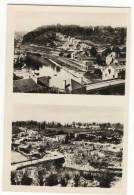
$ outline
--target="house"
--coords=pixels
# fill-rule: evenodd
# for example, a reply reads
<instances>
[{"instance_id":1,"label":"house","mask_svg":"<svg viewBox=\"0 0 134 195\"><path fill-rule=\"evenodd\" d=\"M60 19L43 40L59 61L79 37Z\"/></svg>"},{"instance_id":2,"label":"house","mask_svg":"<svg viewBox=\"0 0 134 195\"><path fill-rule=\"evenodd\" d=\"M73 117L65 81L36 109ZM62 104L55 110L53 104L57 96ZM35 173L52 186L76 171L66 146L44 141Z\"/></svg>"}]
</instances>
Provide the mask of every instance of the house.
<instances>
[{"instance_id":1,"label":"house","mask_svg":"<svg viewBox=\"0 0 134 195\"><path fill-rule=\"evenodd\" d=\"M111 64L109 65L104 68L103 67L102 74L102 80L106 80L120 78L122 79L121 76L122 78L121 74L121 72L123 76L125 73L125 67L120 65L117 65ZM123 78L124 80L124 75Z\"/></svg>"},{"instance_id":2,"label":"house","mask_svg":"<svg viewBox=\"0 0 134 195\"><path fill-rule=\"evenodd\" d=\"M109 65L112 63L118 63L116 62L112 62L114 61L116 57L116 53L115 52L111 52L108 56L107 54L106 60L106 64Z\"/></svg>"},{"instance_id":3,"label":"house","mask_svg":"<svg viewBox=\"0 0 134 195\"><path fill-rule=\"evenodd\" d=\"M83 57L80 62L81 62L81 63L83 70L87 71L90 70L94 69L95 63L96 63L96 59L92 57Z\"/></svg>"},{"instance_id":4,"label":"house","mask_svg":"<svg viewBox=\"0 0 134 195\"><path fill-rule=\"evenodd\" d=\"M87 71L90 70L94 70L94 62L91 60L84 60L82 61L83 67L83 69Z\"/></svg>"},{"instance_id":5,"label":"house","mask_svg":"<svg viewBox=\"0 0 134 195\"><path fill-rule=\"evenodd\" d=\"M102 80L107 80L111 79L118 78L117 72L114 66L111 65L107 66L107 67L103 69L102 76Z\"/></svg>"}]
</instances>

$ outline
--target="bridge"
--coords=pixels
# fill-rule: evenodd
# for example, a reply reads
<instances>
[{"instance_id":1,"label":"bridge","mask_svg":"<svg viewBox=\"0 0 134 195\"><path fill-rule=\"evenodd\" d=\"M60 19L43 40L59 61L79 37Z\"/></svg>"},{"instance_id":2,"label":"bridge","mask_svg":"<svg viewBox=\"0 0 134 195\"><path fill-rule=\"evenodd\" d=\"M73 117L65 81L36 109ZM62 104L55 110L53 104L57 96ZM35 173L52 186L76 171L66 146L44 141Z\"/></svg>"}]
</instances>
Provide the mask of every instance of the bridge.
<instances>
[{"instance_id":1,"label":"bridge","mask_svg":"<svg viewBox=\"0 0 134 195\"><path fill-rule=\"evenodd\" d=\"M39 159L25 161L16 163L12 164L14 163L11 163L11 170L14 171L18 169L22 169L23 168L32 166L44 163L48 161L61 160L59 159L64 160L64 155L63 155L59 153L50 153L49 155L45 155L43 158Z\"/></svg>"},{"instance_id":2,"label":"bridge","mask_svg":"<svg viewBox=\"0 0 134 195\"><path fill-rule=\"evenodd\" d=\"M105 80L98 82L93 83L89 83L84 85L72 79L71 81L72 91L73 94L82 94L80 93L87 94L108 94L106 95L111 94L112 96L112 92L114 94L118 93L116 94L121 94L123 95L125 91L125 80L121 79L117 79Z\"/></svg>"},{"instance_id":3,"label":"bridge","mask_svg":"<svg viewBox=\"0 0 134 195\"><path fill-rule=\"evenodd\" d=\"M67 162L66 161L63 165L63 167L68 168L75 170L88 172L93 173L98 173L100 174L101 172L104 173L107 171L111 172L112 173L118 174L122 174L122 168L120 167L116 167L110 168L112 167L102 168L95 168L88 164L89 165L80 165L74 164Z\"/></svg>"},{"instance_id":4,"label":"bridge","mask_svg":"<svg viewBox=\"0 0 134 195\"><path fill-rule=\"evenodd\" d=\"M125 86L125 80L121 79L114 79L110 80L106 80L99 82L95 83L91 83L87 85L86 84L86 89L87 93L93 92L94 91L106 89L116 87Z\"/></svg>"}]
</instances>

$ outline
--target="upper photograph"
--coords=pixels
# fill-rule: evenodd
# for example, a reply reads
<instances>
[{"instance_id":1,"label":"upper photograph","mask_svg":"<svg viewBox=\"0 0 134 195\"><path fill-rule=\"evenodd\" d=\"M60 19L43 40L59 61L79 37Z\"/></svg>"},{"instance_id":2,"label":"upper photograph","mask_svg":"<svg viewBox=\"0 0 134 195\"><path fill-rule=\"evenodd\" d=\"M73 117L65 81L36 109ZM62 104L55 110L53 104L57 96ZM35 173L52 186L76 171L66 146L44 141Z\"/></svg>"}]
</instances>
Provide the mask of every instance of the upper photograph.
<instances>
[{"instance_id":1,"label":"upper photograph","mask_svg":"<svg viewBox=\"0 0 134 195\"><path fill-rule=\"evenodd\" d=\"M13 23L14 42L13 51L14 54L12 62L13 70L13 92L18 93L38 93L61 94L79 94L88 95L92 94L97 95L125 95L125 90L127 66L127 46L129 15L129 8L107 8L64 6L44 6L18 5L16 6L10 5L9 10Z\"/></svg>"}]
</instances>

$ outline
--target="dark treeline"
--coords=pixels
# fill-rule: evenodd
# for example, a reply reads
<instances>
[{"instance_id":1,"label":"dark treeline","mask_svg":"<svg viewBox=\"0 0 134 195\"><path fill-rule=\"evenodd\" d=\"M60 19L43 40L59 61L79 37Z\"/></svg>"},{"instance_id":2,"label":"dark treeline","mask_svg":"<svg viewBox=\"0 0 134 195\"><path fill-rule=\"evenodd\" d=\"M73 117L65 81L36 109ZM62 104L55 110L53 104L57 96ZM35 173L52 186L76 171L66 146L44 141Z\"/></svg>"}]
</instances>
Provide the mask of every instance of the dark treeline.
<instances>
[{"instance_id":1,"label":"dark treeline","mask_svg":"<svg viewBox=\"0 0 134 195\"><path fill-rule=\"evenodd\" d=\"M69 128L81 128L85 126L85 128L90 127L100 126L100 129L104 129L102 130L109 128L113 128L121 130L123 130L123 125L120 123L95 123L97 122L89 123L76 122L68 123L63 123L65 124L58 122L53 121L49 122L45 121L41 122L30 120L32 121L18 121L12 122L12 126L15 127L15 126L18 127L24 127L36 129L42 128L40 129L47 128L62 128L60 127Z\"/></svg>"},{"instance_id":2,"label":"dark treeline","mask_svg":"<svg viewBox=\"0 0 134 195\"><path fill-rule=\"evenodd\" d=\"M58 41L56 35L56 33L61 33L67 36L72 36L76 38L78 38L82 40L90 40L94 42L95 43L110 44L125 44L126 42L126 28L122 27L118 27L114 28L110 26L95 26L97 27L89 26L84 27L77 25L62 25L58 24L56 25L48 25L40 27L32 31L31 31L24 35L23 39L23 43L38 43L42 45L43 44L48 43L52 46L54 46L54 41Z\"/></svg>"}]
</instances>

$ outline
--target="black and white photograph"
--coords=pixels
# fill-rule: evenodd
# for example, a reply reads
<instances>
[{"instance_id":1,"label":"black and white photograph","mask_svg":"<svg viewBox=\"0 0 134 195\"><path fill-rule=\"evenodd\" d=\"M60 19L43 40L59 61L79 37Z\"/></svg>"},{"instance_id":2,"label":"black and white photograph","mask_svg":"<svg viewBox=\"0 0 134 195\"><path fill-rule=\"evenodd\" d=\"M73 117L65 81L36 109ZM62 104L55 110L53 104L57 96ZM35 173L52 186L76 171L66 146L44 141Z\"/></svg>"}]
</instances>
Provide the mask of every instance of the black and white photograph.
<instances>
[{"instance_id":1,"label":"black and white photograph","mask_svg":"<svg viewBox=\"0 0 134 195\"><path fill-rule=\"evenodd\" d=\"M107 95L125 95L127 52L127 38L128 16L128 8L102 8L66 6L43 6L39 9L40 6L16 6L14 10L13 24L14 24L14 55L12 64L13 68L13 93L40 93L63 94L84 94Z\"/></svg>"},{"instance_id":2,"label":"black and white photograph","mask_svg":"<svg viewBox=\"0 0 134 195\"><path fill-rule=\"evenodd\" d=\"M130 9L126 7L102 7L58 5L13 5L7 5L7 37L6 68L5 127L3 186L4 190L19 192L84 193L93 194L118 195L125 195L127 179L127 165L128 151L127 152L128 121L129 64L130 24Z\"/></svg>"},{"instance_id":3,"label":"black and white photograph","mask_svg":"<svg viewBox=\"0 0 134 195\"><path fill-rule=\"evenodd\" d=\"M99 108L80 106L60 106L56 105L51 106L45 105L14 105L14 111L12 125L11 159L11 172L10 179L11 185L28 186L26 185L33 186L66 187L82 187L114 188L112 187L122 188L123 160L123 140L124 132L123 111L116 108Z\"/></svg>"}]
</instances>

